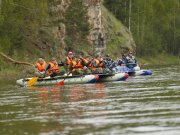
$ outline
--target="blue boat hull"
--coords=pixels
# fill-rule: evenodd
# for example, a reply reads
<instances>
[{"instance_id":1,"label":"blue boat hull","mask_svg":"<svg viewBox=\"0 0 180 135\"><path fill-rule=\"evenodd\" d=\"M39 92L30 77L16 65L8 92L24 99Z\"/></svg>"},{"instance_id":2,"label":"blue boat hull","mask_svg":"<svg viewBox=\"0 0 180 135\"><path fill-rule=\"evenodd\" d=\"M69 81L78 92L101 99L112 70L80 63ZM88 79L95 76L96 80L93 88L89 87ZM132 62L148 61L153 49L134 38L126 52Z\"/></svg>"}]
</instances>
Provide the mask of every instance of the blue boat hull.
<instances>
[{"instance_id":1,"label":"blue boat hull","mask_svg":"<svg viewBox=\"0 0 180 135\"><path fill-rule=\"evenodd\" d=\"M113 69L113 70L118 73L124 73L125 72L129 74L129 76L143 76L152 75L152 70L150 70L142 69L141 71L139 67L137 68L132 69L125 67L118 66Z\"/></svg>"}]
</instances>

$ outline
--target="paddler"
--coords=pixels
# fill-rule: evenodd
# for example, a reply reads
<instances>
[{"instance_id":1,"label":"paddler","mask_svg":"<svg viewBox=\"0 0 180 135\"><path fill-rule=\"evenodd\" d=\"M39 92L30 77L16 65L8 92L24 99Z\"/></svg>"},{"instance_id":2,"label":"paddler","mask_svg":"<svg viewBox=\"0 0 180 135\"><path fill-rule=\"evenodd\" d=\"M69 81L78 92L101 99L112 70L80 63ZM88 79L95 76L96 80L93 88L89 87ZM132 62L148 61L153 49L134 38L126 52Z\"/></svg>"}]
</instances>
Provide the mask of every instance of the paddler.
<instances>
[{"instance_id":1,"label":"paddler","mask_svg":"<svg viewBox=\"0 0 180 135\"><path fill-rule=\"evenodd\" d=\"M35 76L40 77L46 77L44 76L45 74L45 70L47 65L44 59L40 58L39 58L35 64L34 68L35 66L35 73L34 71Z\"/></svg>"},{"instance_id":2,"label":"paddler","mask_svg":"<svg viewBox=\"0 0 180 135\"><path fill-rule=\"evenodd\" d=\"M63 63L64 63L64 68L66 71L67 72L68 71L68 67L70 64L72 60L73 54L71 51L67 53L69 54L68 55Z\"/></svg>"},{"instance_id":3,"label":"paddler","mask_svg":"<svg viewBox=\"0 0 180 135\"><path fill-rule=\"evenodd\" d=\"M60 70L59 66L63 66L65 64L61 63L58 63L56 60L56 58L52 57L49 63L46 67L45 72L48 76L53 77L57 76L61 76L65 74L65 72L63 71L60 72Z\"/></svg>"},{"instance_id":4,"label":"paddler","mask_svg":"<svg viewBox=\"0 0 180 135\"><path fill-rule=\"evenodd\" d=\"M132 69L133 67L137 66L137 61L135 57L131 51L130 51L127 57L126 56L127 62L126 64L128 65L126 65L127 67Z\"/></svg>"},{"instance_id":5,"label":"paddler","mask_svg":"<svg viewBox=\"0 0 180 135\"><path fill-rule=\"evenodd\" d=\"M87 54L84 58L80 57L82 65L83 65L83 73L84 75L91 74L92 73L91 69L92 65L92 58L88 55Z\"/></svg>"},{"instance_id":6,"label":"paddler","mask_svg":"<svg viewBox=\"0 0 180 135\"><path fill-rule=\"evenodd\" d=\"M122 54L121 60L120 58L117 62L118 67L119 66L126 66L127 60L125 54Z\"/></svg>"},{"instance_id":7,"label":"paddler","mask_svg":"<svg viewBox=\"0 0 180 135\"><path fill-rule=\"evenodd\" d=\"M72 75L83 75L83 70L82 72L83 67L81 62L80 59L78 59L75 55L74 57L73 55L72 60L68 66L68 74L72 73Z\"/></svg>"},{"instance_id":8,"label":"paddler","mask_svg":"<svg viewBox=\"0 0 180 135\"><path fill-rule=\"evenodd\" d=\"M97 74L102 74L103 72L103 60L101 56L97 54L92 62L92 73Z\"/></svg>"}]
</instances>

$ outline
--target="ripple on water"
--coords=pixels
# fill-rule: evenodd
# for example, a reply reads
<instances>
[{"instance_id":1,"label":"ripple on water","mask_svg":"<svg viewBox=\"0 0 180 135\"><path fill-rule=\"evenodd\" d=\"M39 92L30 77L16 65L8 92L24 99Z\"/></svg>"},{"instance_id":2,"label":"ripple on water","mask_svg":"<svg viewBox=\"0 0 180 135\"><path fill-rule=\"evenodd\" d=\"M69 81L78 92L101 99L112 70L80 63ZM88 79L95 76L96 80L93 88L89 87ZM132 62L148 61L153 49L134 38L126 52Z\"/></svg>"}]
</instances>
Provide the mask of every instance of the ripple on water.
<instances>
[{"instance_id":1,"label":"ripple on water","mask_svg":"<svg viewBox=\"0 0 180 135\"><path fill-rule=\"evenodd\" d=\"M153 76L144 76L130 77L126 82L115 82L98 84L82 85L72 85L60 87L56 87L52 86L48 87L21 88L15 87L11 85L7 87L1 87L0 102L0 125L1 129L0 134L38 134L42 135L59 134L108 134L149 135L172 135L178 135L180 131L180 77L179 66L173 67L166 67L155 69L153 69Z\"/></svg>"}]
</instances>

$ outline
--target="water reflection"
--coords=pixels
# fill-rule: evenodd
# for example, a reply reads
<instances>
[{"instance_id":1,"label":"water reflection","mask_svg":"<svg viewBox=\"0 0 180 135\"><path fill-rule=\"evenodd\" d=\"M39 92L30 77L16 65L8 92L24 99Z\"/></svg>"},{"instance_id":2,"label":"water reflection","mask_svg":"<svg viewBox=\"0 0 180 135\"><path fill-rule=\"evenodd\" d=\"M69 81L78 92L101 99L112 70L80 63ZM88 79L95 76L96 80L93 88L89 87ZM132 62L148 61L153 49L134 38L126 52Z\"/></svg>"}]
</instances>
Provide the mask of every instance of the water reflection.
<instances>
[{"instance_id":1,"label":"water reflection","mask_svg":"<svg viewBox=\"0 0 180 135\"><path fill-rule=\"evenodd\" d=\"M30 88L30 90L34 90L34 91L38 92L38 97L43 104L53 103L68 102L73 102L84 101L88 100L95 99L105 98L106 94L105 93L105 84L103 83L98 83L96 84L79 85L81 84L74 85L69 85L58 87L60 86L54 86L38 87Z\"/></svg>"},{"instance_id":2,"label":"water reflection","mask_svg":"<svg viewBox=\"0 0 180 135\"><path fill-rule=\"evenodd\" d=\"M86 134L110 134L137 135L141 134L146 135L159 134L178 135L180 131L180 67L172 67L168 68L163 68L153 69L154 73L152 76L146 77L141 76L128 78L128 80L124 82L117 82L80 85L66 85L61 87L55 86L27 88L16 88L11 85L8 87L1 87L0 102L0 134L40 134L38 135L71 134L77 135Z\"/></svg>"},{"instance_id":3,"label":"water reflection","mask_svg":"<svg viewBox=\"0 0 180 135\"><path fill-rule=\"evenodd\" d=\"M106 88L104 83L98 83L98 84L76 85L69 85L60 87L56 86L42 87L38 87L29 89L31 93L32 91L35 92L38 99L36 107L38 113L36 113L34 117L33 115L34 120L38 121L42 121L40 122L45 126L39 126L41 133L56 134L66 134L71 133L71 130L78 129L76 130L81 129L90 128L93 126L90 124L78 124L76 125L74 120L79 119L81 119L85 117L85 111L89 110L93 110L97 107L99 107L107 105L102 102L97 103L99 102L96 100L102 100L106 98ZM35 108L31 108L34 110L35 112Z\"/></svg>"}]
</instances>

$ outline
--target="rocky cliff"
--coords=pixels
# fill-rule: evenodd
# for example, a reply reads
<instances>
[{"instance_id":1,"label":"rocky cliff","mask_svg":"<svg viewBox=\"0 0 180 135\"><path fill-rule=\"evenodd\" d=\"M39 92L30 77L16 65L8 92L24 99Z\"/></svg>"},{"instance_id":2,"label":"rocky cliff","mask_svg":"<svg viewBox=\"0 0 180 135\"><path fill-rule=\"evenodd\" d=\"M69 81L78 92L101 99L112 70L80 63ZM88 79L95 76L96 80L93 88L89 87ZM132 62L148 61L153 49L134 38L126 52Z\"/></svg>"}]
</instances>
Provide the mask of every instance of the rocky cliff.
<instances>
[{"instance_id":1,"label":"rocky cliff","mask_svg":"<svg viewBox=\"0 0 180 135\"><path fill-rule=\"evenodd\" d=\"M114 18L112 14L111 14L104 8L102 0L83 0L83 5L87 8L88 20L81 20L84 21L88 21L90 28L89 34L86 38L88 46L90 46L89 50L88 50L90 53L99 52L105 52L113 54L130 50L135 50L135 44L132 38L131 34L126 27ZM68 24L66 22L69 20L63 21L67 18L65 18L66 11L67 13L69 9L69 5L70 5L72 0L52 0L50 1L49 2L49 22L48 28L42 29L41 33L43 36L41 36L43 41L46 45L49 44L50 48L50 54L58 56L65 56L68 50L67 46L71 46L71 45L66 42L65 39L69 36L67 32L66 33L66 28ZM50 40L44 37L52 37L52 40ZM87 52L87 50L83 50L81 51L83 52ZM76 48L72 50L76 51ZM75 46L75 44L72 45L72 46ZM43 33L47 33L45 34L43 35Z\"/></svg>"}]
</instances>

